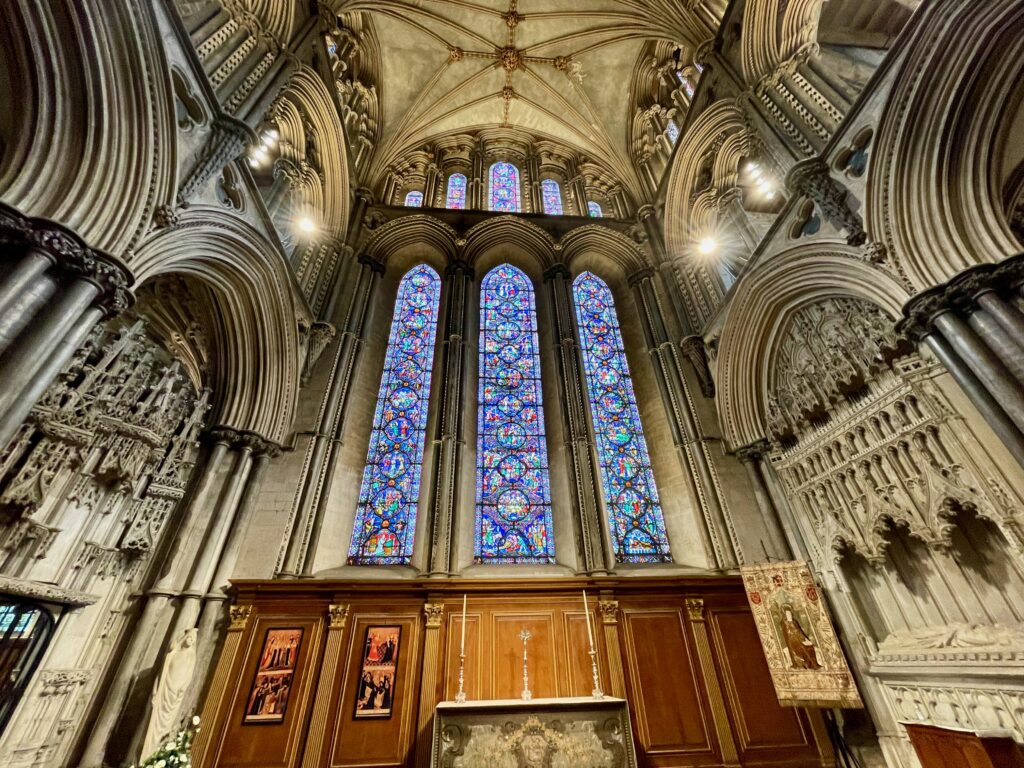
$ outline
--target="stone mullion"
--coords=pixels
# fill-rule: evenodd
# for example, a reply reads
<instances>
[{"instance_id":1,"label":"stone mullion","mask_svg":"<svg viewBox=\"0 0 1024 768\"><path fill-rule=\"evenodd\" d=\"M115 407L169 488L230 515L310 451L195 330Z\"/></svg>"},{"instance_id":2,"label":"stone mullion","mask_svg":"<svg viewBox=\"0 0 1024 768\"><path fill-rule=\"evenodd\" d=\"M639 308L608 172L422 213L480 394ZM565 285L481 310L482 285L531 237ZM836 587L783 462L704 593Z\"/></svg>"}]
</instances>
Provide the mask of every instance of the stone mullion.
<instances>
[{"instance_id":1,"label":"stone mullion","mask_svg":"<svg viewBox=\"0 0 1024 768\"><path fill-rule=\"evenodd\" d=\"M328 609L327 616L328 629L323 658L320 666L316 692L307 735L307 739L302 761L303 768L312 768L322 765L323 761L329 714L335 689L335 680L339 663L342 657L346 626L350 606L346 604L331 604Z\"/></svg>"},{"instance_id":2,"label":"stone mullion","mask_svg":"<svg viewBox=\"0 0 1024 768\"><path fill-rule=\"evenodd\" d=\"M452 569L451 552L454 522L459 498L458 474L464 452L464 425L463 416L466 393L466 337L470 312L473 268L465 262L454 262L445 272L444 335L441 344L443 378L438 389L440 408L435 430L435 450L430 497L433 501L433 512L431 522L431 538L428 570L431 575L448 575Z\"/></svg>"},{"instance_id":3,"label":"stone mullion","mask_svg":"<svg viewBox=\"0 0 1024 768\"><path fill-rule=\"evenodd\" d=\"M712 716L712 720L721 751L722 765L726 768L741 766L735 741L730 724L724 696L719 680L704 615L704 602L702 598L687 598L685 602L690 627L697 650L698 661L705 684Z\"/></svg>"},{"instance_id":4,"label":"stone mullion","mask_svg":"<svg viewBox=\"0 0 1024 768\"><path fill-rule=\"evenodd\" d=\"M415 752L415 767L426 768L431 764L432 731L431 726L438 699L439 670L443 669L441 654L443 646L444 603L424 603L425 629L424 647L419 702L419 712Z\"/></svg>"},{"instance_id":5,"label":"stone mullion","mask_svg":"<svg viewBox=\"0 0 1024 768\"><path fill-rule=\"evenodd\" d=\"M705 545L720 568L736 567L739 551L733 527L728 521L705 439L700 432L698 421L693 411L693 404L684 379L678 347L669 340L651 272L645 271L631 281L643 324L649 352L665 407L669 414L675 446L682 457L692 489L700 504L707 525L702 530Z\"/></svg>"},{"instance_id":6,"label":"stone mullion","mask_svg":"<svg viewBox=\"0 0 1024 768\"><path fill-rule=\"evenodd\" d=\"M570 272L564 265L556 265L545 274L553 305L558 347L559 371L562 394L563 414L569 430L569 448L573 474L574 505L577 515L579 553L582 559L582 570L588 572L613 570L615 565L613 550L607 541L603 523L603 507L597 481L598 459L587 416L588 407L581 353L576 335Z\"/></svg>"},{"instance_id":7,"label":"stone mullion","mask_svg":"<svg viewBox=\"0 0 1024 768\"><path fill-rule=\"evenodd\" d=\"M309 447L294 522L279 575L295 577L309 574L318 541L333 474L331 469L336 462L345 421L344 416L352 382L352 373L362 346L366 315L383 270L382 265L365 256L359 258L359 266L344 325L338 345L327 393L321 408L318 428Z\"/></svg>"}]
</instances>

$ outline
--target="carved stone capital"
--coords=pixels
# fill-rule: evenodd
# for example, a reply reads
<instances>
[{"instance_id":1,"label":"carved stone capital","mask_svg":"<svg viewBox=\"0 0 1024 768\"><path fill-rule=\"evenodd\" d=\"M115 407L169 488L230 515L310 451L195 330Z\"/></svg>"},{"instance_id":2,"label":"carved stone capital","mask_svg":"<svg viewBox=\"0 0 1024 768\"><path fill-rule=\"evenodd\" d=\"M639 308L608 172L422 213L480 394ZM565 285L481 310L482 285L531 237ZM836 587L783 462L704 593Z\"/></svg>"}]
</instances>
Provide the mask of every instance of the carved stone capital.
<instances>
[{"instance_id":1,"label":"carved stone capital","mask_svg":"<svg viewBox=\"0 0 1024 768\"><path fill-rule=\"evenodd\" d=\"M572 276L570 271L567 266L561 263L556 263L549 268L544 272L542 277L545 282L550 282L557 278L561 278L567 280L571 280Z\"/></svg>"},{"instance_id":2,"label":"carved stone capital","mask_svg":"<svg viewBox=\"0 0 1024 768\"><path fill-rule=\"evenodd\" d=\"M634 288L638 285L646 280L654 279L655 271L652 267L644 267L629 275L627 281L631 288Z\"/></svg>"},{"instance_id":3,"label":"carved stone capital","mask_svg":"<svg viewBox=\"0 0 1024 768\"><path fill-rule=\"evenodd\" d=\"M445 278L451 278L461 274L466 276L468 280L473 280L475 276L475 271L473 267L469 262L460 259L448 263L444 271Z\"/></svg>"},{"instance_id":4,"label":"carved stone capital","mask_svg":"<svg viewBox=\"0 0 1024 768\"><path fill-rule=\"evenodd\" d=\"M680 346L687 359L691 364L697 376L701 391L704 397L712 399L715 395L714 381L710 369L706 350L703 338L699 335L692 335L684 338Z\"/></svg>"},{"instance_id":5,"label":"carved stone capital","mask_svg":"<svg viewBox=\"0 0 1024 768\"><path fill-rule=\"evenodd\" d=\"M328 626L330 630L339 630L345 627L350 608L349 604L330 604L327 611L328 617Z\"/></svg>"},{"instance_id":6,"label":"carved stone capital","mask_svg":"<svg viewBox=\"0 0 1024 768\"><path fill-rule=\"evenodd\" d=\"M367 267L376 274L384 274L385 270L385 265L365 253L358 256L358 263Z\"/></svg>"},{"instance_id":7,"label":"carved stone capital","mask_svg":"<svg viewBox=\"0 0 1024 768\"><path fill-rule=\"evenodd\" d=\"M734 452L738 459L743 462L758 462L764 459L770 447L768 440L761 440L739 448Z\"/></svg>"},{"instance_id":8,"label":"carved stone capital","mask_svg":"<svg viewBox=\"0 0 1024 768\"><path fill-rule=\"evenodd\" d=\"M230 620L229 629L234 631L243 630L254 610L254 606L249 603L244 605L233 605L229 607L229 614Z\"/></svg>"}]
</instances>

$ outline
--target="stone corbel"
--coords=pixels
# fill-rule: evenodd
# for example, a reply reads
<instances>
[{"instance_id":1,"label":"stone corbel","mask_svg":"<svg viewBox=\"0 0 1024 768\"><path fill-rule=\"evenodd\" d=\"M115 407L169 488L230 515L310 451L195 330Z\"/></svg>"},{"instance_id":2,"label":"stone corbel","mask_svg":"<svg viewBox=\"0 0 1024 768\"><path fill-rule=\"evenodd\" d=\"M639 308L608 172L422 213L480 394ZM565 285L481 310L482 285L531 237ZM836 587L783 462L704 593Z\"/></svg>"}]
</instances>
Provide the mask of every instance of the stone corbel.
<instances>
[{"instance_id":1,"label":"stone corbel","mask_svg":"<svg viewBox=\"0 0 1024 768\"><path fill-rule=\"evenodd\" d=\"M786 176L786 187L793 195L805 197L813 201L830 223L837 228L847 232L847 244L854 246L862 246L868 239L861 217L850 207L848 190L832 176L825 160L816 157L795 164Z\"/></svg>"}]
</instances>

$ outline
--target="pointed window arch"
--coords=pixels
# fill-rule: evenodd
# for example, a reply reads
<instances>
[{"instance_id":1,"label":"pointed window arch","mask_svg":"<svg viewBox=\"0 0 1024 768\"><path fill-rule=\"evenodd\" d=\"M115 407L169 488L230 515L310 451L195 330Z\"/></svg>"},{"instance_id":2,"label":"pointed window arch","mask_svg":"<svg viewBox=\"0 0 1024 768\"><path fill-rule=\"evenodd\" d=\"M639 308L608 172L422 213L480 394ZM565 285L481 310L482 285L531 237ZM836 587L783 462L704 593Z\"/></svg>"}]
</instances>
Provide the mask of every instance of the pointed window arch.
<instances>
[{"instance_id":1,"label":"pointed window arch","mask_svg":"<svg viewBox=\"0 0 1024 768\"><path fill-rule=\"evenodd\" d=\"M490 169L489 194L491 211L514 212L521 212L519 170L514 164L502 161L492 165Z\"/></svg>"},{"instance_id":2,"label":"pointed window arch","mask_svg":"<svg viewBox=\"0 0 1024 768\"><path fill-rule=\"evenodd\" d=\"M446 202L446 208L464 210L466 206L467 177L461 173L454 173L449 176L447 185Z\"/></svg>"},{"instance_id":3,"label":"pointed window arch","mask_svg":"<svg viewBox=\"0 0 1024 768\"><path fill-rule=\"evenodd\" d=\"M419 191L410 191L405 198L405 206L410 207L422 207L424 196L423 192Z\"/></svg>"},{"instance_id":4,"label":"pointed window arch","mask_svg":"<svg viewBox=\"0 0 1024 768\"><path fill-rule=\"evenodd\" d=\"M552 215L563 215L563 207L560 187L557 181L553 179L544 179L541 184L543 208L545 214Z\"/></svg>"},{"instance_id":5,"label":"pointed window arch","mask_svg":"<svg viewBox=\"0 0 1024 768\"><path fill-rule=\"evenodd\" d=\"M601 206L597 202L593 201L588 201L587 205L588 213L590 217L603 217L603 212Z\"/></svg>"},{"instance_id":6,"label":"pointed window arch","mask_svg":"<svg viewBox=\"0 0 1024 768\"><path fill-rule=\"evenodd\" d=\"M350 564L408 564L412 554L416 521L440 291L440 277L431 267L421 264L408 272L400 283L393 317L355 521L349 557Z\"/></svg>"},{"instance_id":7,"label":"pointed window arch","mask_svg":"<svg viewBox=\"0 0 1024 768\"><path fill-rule=\"evenodd\" d=\"M606 283L591 273L583 272L572 284L589 400L593 419L603 492L609 516L609 525L617 562L663 562L671 559L664 519L653 477L647 446L643 433L612 294Z\"/></svg>"},{"instance_id":8,"label":"pointed window arch","mask_svg":"<svg viewBox=\"0 0 1024 768\"><path fill-rule=\"evenodd\" d=\"M479 373L475 555L477 562L499 563L554 562L554 541L542 399L535 299L531 281L522 271L506 263L490 271L481 283L481 320Z\"/></svg>"}]
</instances>

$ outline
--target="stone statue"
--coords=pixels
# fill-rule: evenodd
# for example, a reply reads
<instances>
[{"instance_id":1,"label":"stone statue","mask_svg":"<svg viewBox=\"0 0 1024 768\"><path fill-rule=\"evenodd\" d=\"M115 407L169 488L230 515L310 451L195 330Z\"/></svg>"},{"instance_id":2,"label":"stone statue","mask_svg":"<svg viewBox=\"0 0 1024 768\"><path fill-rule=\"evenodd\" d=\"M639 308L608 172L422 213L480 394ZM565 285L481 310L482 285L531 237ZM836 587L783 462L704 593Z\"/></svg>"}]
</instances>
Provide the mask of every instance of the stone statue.
<instances>
[{"instance_id":1,"label":"stone statue","mask_svg":"<svg viewBox=\"0 0 1024 768\"><path fill-rule=\"evenodd\" d=\"M191 628L185 630L171 646L166 655L151 697L151 711L140 759L145 759L154 753L161 745L163 741L177 726L180 708L192 681L196 660L197 629Z\"/></svg>"}]
</instances>

